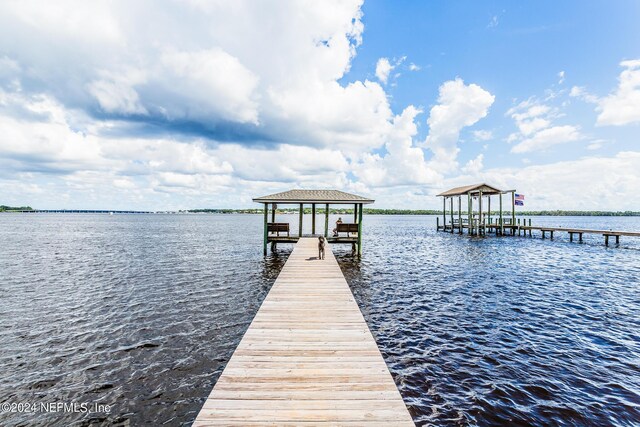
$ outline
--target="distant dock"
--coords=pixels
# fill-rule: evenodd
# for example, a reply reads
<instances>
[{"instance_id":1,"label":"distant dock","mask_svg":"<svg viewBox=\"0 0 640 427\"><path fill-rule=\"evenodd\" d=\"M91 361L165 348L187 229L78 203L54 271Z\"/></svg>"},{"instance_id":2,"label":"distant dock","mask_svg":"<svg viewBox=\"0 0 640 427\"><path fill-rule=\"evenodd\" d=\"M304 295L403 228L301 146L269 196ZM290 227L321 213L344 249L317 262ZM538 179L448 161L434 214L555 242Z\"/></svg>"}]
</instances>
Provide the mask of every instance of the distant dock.
<instances>
[{"instance_id":1,"label":"distant dock","mask_svg":"<svg viewBox=\"0 0 640 427\"><path fill-rule=\"evenodd\" d=\"M540 231L543 240L548 232L551 239L553 239L554 233L565 232L569 234L570 241L574 242L574 235L578 236L578 242L583 243L583 234L592 234L604 236L605 246L609 246L609 239L614 237L616 246L620 243L620 236L640 237L640 232L573 228L541 226L533 226L530 220L522 219L516 219L515 207L517 205L515 190L504 191L492 186L483 183L453 188L437 195L443 198L442 225L438 216L435 230L463 234L465 229L469 235L486 235L491 232L497 235L505 235L505 232L512 235L524 233L525 236L533 237L533 231ZM511 211L509 216L503 210L503 194L511 194ZM498 196L499 210L497 215L491 211L491 196ZM467 209L463 214L463 197L467 199ZM454 207L454 199L457 199L458 210L456 214ZM486 197L486 212L483 208L483 201ZM447 213L447 199L450 203L450 209ZM477 201L477 211L474 210L474 201Z\"/></svg>"},{"instance_id":2,"label":"distant dock","mask_svg":"<svg viewBox=\"0 0 640 427\"><path fill-rule=\"evenodd\" d=\"M301 237L298 241L281 272L194 422L193 426L234 425L242 426L305 425L361 425L410 426L414 425L409 413L331 250L327 244L325 260L317 260L317 238Z\"/></svg>"},{"instance_id":3,"label":"distant dock","mask_svg":"<svg viewBox=\"0 0 640 427\"><path fill-rule=\"evenodd\" d=\"M550 239L554 239L554 233L568 233L570 242L575 240L576 235L578 242L583 243L583 234L590 234L603 236L605 246L609 246L610 238L614 238L616 245L620 244L620 236L635 237L640 237L640 232L622 231L587 229L559 227L538 226L524 225L511 225L489 224L478 226L475 232L468 229L472 228L465 224L446 224L442 226L437 225L437 229L453 233L457 230L462 235L463 229L467 229L470 234L486 235L488 230L498 235L504 235L506 229L512 235L516 234L520 235L524 234L526 236L528 231L529 237L533 237L533 231L539 231L543 240L549 234Z\"/></svg>"}]
</instances>

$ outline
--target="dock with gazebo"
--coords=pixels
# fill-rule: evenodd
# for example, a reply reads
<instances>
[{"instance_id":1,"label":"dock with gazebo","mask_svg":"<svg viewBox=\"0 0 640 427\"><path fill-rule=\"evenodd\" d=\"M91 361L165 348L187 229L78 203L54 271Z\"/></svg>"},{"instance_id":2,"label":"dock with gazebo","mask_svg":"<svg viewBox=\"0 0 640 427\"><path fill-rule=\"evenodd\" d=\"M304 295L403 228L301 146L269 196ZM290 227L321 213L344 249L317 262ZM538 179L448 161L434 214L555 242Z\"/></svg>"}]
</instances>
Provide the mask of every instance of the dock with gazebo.
<instances>
[{"instance_id":1,"label":"dock with gazebo","mask_svg":"<svg viewBox=\"0 0 640 427\"><path fill-rule=\"evenodd\" d=\"M276 249L277 243L296 243L301 237L322 236L331 244L350 244L357 255L362 255L362 227L363 205L375 203L373 199L337 190L317 189L293 189L287 191L256 198L253 201L264 205L264 211L263 254L267 255L267 248L270 242L272 251ZM353 222L344 222L336 225L336 235L329 232L329 214L331 205L352 205L354 211ZM299 208L298 226L297 233L293 235L289 222L276 222L276 214L279 205L293 205ZM305 205L311 205L311 234L303 234L303 222ZM319 213L324 213L324 227L320 228L316 218Z\"/></svg>"},{"instance_id":2,"label":"dock with gazebo","mask_svg":"<svg viewBox=\"0 0 640 427\"><path fill-rule=\"evenodd\" d=\"M441 231L462 234L466 228L468 235L485 235L489 232L493 232L497 235L522 235L533 237L533 231L539 231L543 240L549 232L550 239L554 239L554 233L564 232L568 234L570 242L574 242L574 236L578 236L578 242L583 243L583 234L592 234L604 236L605 246L609 246L610 238L615 238L615 244L619 245L621 236L634 237L640 237L640 232L557 227L541 226L533 226L530 219L516 219L515 207L516 203L516 190L501 190L496 187L485 183L481 183L453 188L436 195L443 198L443 204L442 217L437 217L436 227L437 231ZM497 216L491 209L491 201L493 196L497 196L499 204ZM510 202L510 209L504 212L503 195L511 195L506 197ZM467 204L466 209L462 209L465 198ZM454 200L457 200L457 213L454 204ZM447 204L449 204L449 209L447 212Z\"/></svg>"},{"instance_id":3,"label":"dock with gazebo","mask_svg":"<svg viewBox=\"0 0 640 427\"><path fill-rule=\"evenodd\" d=\"M501 190L494 186L482 183L452 188L437 195L443 198L443 204L442 225L440 225L440 217L437 218L437 229L454 233L456 229L461 235L466 228L470 235L485 235L488 229L504 235L505 231L515 234L517 228L515 214L515 206L516 190ZM498 196L499 208L498 215L492 217L491 196ZM505 194L510 195L511 209L506 216L503 208L503 198ZM457 198L457 214L454 209L454 202ZM447 201L450 206L449 214L447 216ZM463 209L463 199L467 204L466 209ZM477 212L474 206L474 202L477 207Z\"/></svg>"}]
</instances>

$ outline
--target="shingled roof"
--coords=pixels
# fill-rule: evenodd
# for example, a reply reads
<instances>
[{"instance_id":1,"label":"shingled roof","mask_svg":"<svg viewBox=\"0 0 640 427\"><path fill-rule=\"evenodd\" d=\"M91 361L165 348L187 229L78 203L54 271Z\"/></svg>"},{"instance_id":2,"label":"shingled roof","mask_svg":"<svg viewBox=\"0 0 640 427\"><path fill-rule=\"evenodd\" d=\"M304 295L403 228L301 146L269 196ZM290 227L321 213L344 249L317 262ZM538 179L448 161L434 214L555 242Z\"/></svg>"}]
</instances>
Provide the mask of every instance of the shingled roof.
<instances>
[{"instance_id":1,"label":"shingled roof","mask_svg":"<svg viewBox=\"0 0 640 427\"><path fill-rule=\"evenodd\" d=\"M343 204L355 204L353 203L370 204L375 200L337 190L314 190L295 189L253 199L254 202L263 203L320 203Z\"/></svg>"},{"instance_id":2,"label":"shingled roof","mask_svg":"<svg viewBox=\"0 0 640 427\"><path fill-rule=\"evenodd\" d=\"M487 184L481 183L453 188L437 195L438 196L452 196L465 195L471 193L477 193L481 190L483 194L488 195L500 194L504 192L503 191Z\"/></svg>"}]
</instances>

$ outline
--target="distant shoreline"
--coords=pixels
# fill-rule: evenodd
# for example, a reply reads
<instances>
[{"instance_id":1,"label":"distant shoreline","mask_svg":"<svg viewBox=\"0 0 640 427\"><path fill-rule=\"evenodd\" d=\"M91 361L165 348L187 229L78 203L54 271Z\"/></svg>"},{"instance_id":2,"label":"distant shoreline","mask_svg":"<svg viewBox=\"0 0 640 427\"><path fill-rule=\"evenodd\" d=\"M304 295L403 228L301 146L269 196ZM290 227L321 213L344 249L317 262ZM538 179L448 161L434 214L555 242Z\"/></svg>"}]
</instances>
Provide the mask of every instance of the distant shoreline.
<instances>
[{"instance_id":1,"label":"distant shoreline","mask_svg":"<svg viewBox=\"0 0 640 427\"><path fill-rule=\"evenodd\" d=\"M196 209L173 211L147 211L125 210L107 210L49 209L41 210L32 208L28 206L20 207L15 207L0 205L0 212L13 213L83 213L106 214L110 213L123 214L244 214L263 214L264 210L259 208L245 209ZM516 216L604 216L619 217L640 216L640 211L580 211L558 210L543 210L541 211L516 211ZM374 215L442 215L442 210L418 210L396 209L384 209L364 208L363 214ZM331 208L329 214L340 215L346 215L353 214L353 209L347 209ZM299 209L291 208L277 209L279 214L297 214ZM304 208L304 214L311 214L311 208ZM324 214L324 209L317 209L316 214ZM499 211L492 211L491 215L499 215ZM510 215L511 211L503 211L503 215ZM457 211L453 210L455 216Z\"/></svg>"},{"instance_id":2,"label":"distant shoreline","mask_svg":"<svg viewBox=\"0 0 640 427\"><path fill-rule=\"evenodd\" d=\"M542 211L516 211L516 216L640 216L640 211L578 211L556 210L544 210ZM363 214L376 215L442 215L442 210L414 210L392 209L385 209L363 208ZM192 209L194 210L182 211L188 213L207 213L228 214L239 213L260 214L264 213L264 209ZM330 214L353 214L353 209L330 209ZM277 213L292 214L297 213L299 209L278 209ZM304 214L311 214L311 208L304 208ZM324 209L316 209L317 214L324 214ZM510 215L512 212L504 210L502 215ZM499 215L499 211L492 211L491 215ZM458 212L454 210L454 215ZM449 215L449 210L446 214Z\"/></svg>"}]
</instances>

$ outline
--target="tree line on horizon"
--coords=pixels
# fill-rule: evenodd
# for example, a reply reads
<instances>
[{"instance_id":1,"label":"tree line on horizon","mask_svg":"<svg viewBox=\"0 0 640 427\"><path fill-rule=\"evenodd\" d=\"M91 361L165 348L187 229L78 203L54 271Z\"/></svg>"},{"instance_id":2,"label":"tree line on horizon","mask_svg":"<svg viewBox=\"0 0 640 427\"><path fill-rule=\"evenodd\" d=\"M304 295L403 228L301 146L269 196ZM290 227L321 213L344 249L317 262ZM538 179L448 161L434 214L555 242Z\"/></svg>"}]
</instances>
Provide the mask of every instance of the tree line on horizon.
<instances>
[{"instance_id":1,"label":"tree line on horizon","mask_svg":"<svg viewBox=\"0 0 640 427\"><path fill-rule=\"evenodd\" d=\"M640 211L582 211L560 210L542 210L540 211L517 211L515 216L640 216ZM432 210L386 209L364 208L362 214L377 215L442 215L442 210ZM191 213L212 213L231 214L235 213L254 214L263 214L265 209L259 208L250 208L248 209L193 209L185 211ZM353 209L330 208L329 213L333 215L347 215L355 213ZM286 208L282 209L278 208L276 212L282 214L297 214L300 210L296 208ZM306 206L303 210L304 214L311 214L312 209ZM315 213L319 215L325 213L325 208L318 208ZM510 216L512 211L503 211L503 216ZM500 211L491 211L492 216L498 216ZM451 211L446 211L449 216ZM458 212L454 211L454 217ZM462 214L466 214L465 210Z\"/></svg>"},{"instance_id":2,"label":"tree line on horizon","mask_svg":"<svg viewBox=\"0 0 640 427\"><path fill-rule=\"evenodd\" d=\"M16 207L4 205L0 205L0 212L9 211L29 211L34 210L32 207L28 206L24 206Z\"/></svg>"},{"instance_id":3,"label":"tree line on horizon","mask_svg":"<svg viewBox=\"0 0 640 427\"><path fill-rule=\"evenodd\" d=\"M515 216L640 216L640 211L598 211L594 210L586 211L558 210L542 210L540 211L517 211ZM435 210L431 209L423 210L395 209L386 209L364 208L362 214L373 215L442 215L442 210ZM198 209L182 210L178 212L191 213L234 214L263 214L264 210L260 208L234 209L226 208L213 209L208 208ZM0 205L0 212L23 211L30 211L37 210L29 206L16 206ZM352 215L355 210L347 208L330 208L329 213L333 215ZM277 209L277 213L284 214L297 214L300 210L296 208L285 208L283 209ZM310 207L304 207L304 214L311 214L312 210ZM325 213L324 208L318 208L315 213L319 215ZM498 216L500 211L491 211L491 216ZM511 211L503 211L503 216L511 216ZM446 210L446 215L450 216L450 211ZM454 209L454 216L458 214ZM465 210L462 214L466 214Z\"/></svg>"}]
</instances>

